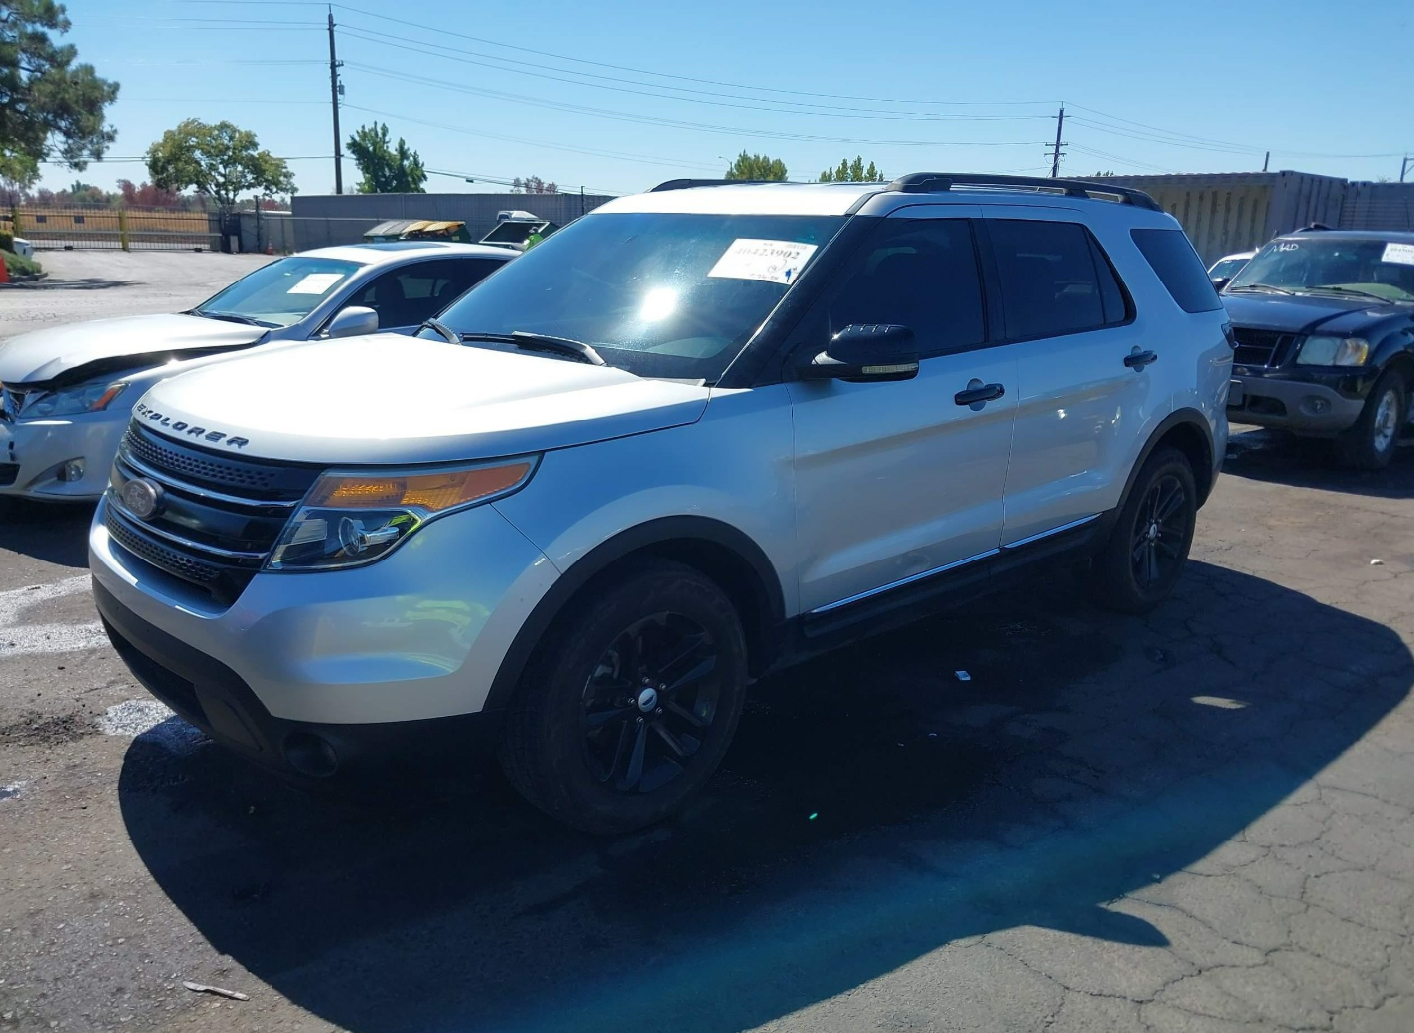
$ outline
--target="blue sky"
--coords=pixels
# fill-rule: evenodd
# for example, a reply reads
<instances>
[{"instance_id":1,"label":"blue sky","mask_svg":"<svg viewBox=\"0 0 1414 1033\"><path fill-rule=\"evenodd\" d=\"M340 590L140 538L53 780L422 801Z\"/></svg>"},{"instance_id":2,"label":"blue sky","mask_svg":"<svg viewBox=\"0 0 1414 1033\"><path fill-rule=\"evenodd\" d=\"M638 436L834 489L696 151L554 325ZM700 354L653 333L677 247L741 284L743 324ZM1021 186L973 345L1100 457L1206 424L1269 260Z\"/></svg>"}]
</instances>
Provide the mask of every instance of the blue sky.
<instances>
[{"instance_id":1,"label":"blue sky","mask_svg":"<svg viewBox=\"0 0 1414 1033\"><path fill-rule=\"evenodd\" d=\"M1191 3L919 2L687 3L546 1L530 4L361 0L333 6L346 91L341 115L344 136L363 122L382 120L420 152L427 168L458 174L429 178L428 190L504 189L492 183L466 184L460 175L502 179L536 174L565 188L630 192L676 176L718 175L742 148L783 158L793 179L810 179L845 155L875 161L889 175L918 170L1048 172L1057 106L1067 104L1063 173L1258 170L1270 148L1271 166L1361 179L1398 178L1401 153L1414 153L1409 81L1414 4L1404 0ZM134 157L181 118L228 119L257 133L262 145L291 161L301 193L333 192L325 4L308 3L72 0L67 4L80 57L123 85L110 119L120 132L112 157ZM145 179L143 163L117 160L91 165L81 179L110 189L118 178ZM50 165L42 185L61 189L76 174ZM358 175L345 157L345 190Z\"/></svg>"}]
</instances>

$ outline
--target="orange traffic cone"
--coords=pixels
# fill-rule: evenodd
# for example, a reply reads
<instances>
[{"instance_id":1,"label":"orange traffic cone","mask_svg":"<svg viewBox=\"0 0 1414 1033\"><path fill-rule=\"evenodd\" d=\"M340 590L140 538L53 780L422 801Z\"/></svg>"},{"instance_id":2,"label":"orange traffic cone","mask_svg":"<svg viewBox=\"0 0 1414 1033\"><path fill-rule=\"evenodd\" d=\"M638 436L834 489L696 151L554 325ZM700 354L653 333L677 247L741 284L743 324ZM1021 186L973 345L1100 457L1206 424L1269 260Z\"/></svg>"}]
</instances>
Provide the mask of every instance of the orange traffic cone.
<instances>
[{"instance_id":1,"label":"orange traffic cone","mask_svg":"<svg viewBox=\"0 0 1414 1033\"><path fill-rule=\"evenodd\" d=\"M274 254L273 242L268 242L265 252L267 256L273 256Z\"/></svg>"},{"instance_id":2,"label":"orange traffic cone","mask_svg":"<svg viewBox=\"0 0 1414 1033\"><path fill-rule=\"evenodd\" d=\"M8 283L9 279L8 272L3 257L0 257L0 284Z\"/></svg>"}]
</instances>

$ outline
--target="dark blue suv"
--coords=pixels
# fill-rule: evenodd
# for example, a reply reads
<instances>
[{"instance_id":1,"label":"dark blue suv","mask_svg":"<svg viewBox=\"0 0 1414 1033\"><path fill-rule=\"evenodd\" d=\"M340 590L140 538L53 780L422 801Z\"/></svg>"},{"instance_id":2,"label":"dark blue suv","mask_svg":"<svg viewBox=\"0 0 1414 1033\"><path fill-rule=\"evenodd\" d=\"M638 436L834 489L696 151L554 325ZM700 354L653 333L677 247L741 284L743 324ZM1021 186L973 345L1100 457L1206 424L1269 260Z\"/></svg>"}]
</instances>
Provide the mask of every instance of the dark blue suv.
<instances>
[{"instance_id":1,"label":"dark blue suv","mask_svg":"<svg viewBox=\"0 0 1414 1033\"><path fill-rule=\"evenodd\" d=\"M1231 316L1236 344L1228 413L1231 420L1289 430L1300 435L1334 438L1341 458L1351 466L1376 470L1389 463L1409 413L1410 390L1414 383L1414 233L1337 231L1313 228L1278 237L1263 248L1223 291L1223 300Z\"/></svg>"}]
</instances>

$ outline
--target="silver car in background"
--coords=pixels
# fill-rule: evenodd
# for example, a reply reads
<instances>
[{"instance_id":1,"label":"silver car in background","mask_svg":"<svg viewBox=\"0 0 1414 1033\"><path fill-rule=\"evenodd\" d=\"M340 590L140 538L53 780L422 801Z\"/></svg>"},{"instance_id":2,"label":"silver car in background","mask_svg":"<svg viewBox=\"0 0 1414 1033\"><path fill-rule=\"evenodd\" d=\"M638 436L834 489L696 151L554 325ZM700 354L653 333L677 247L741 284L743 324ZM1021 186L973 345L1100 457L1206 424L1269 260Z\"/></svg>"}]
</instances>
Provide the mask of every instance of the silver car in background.
<instances>
[{"instance_id":1,"label":"silver car in background","mask_svg":"<svg viewBox=\"0 0 1414 1033\"><path fill-rule=\"evenodd\" d=\"M250 350L387 331L409 334L469 288L519 254L507 248L426 241L324 248L274 260L188 311L89 321L22 334L0 342L0 494L52 501L94 500L105 490L112 461L136 400L158 381Z\"/></svg>"}]
</instances>

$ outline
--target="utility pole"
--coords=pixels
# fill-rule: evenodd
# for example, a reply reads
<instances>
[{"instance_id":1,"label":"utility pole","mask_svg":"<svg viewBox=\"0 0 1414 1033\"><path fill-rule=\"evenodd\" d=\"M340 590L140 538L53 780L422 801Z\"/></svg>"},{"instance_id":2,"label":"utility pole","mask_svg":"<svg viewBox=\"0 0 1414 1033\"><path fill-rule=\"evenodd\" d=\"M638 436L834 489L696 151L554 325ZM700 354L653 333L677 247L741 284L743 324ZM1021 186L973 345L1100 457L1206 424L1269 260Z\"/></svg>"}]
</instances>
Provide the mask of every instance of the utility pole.
<instances>
[{"instance_id":1,"label":"utility pole","mask_svg":"<svg viewBox=\"0 0 1414 1033\"><path fill-rule=\"evenodd\" d=\"M1268 169L1270 156L1270 151L1266 151L1265 154L1263 167L1262 171L1267 173Z\"/></svg>"},{"instance_id":2,"label":"utility pole","mask_svg":"<svg viewBox=\"0 0 1414 1033\"><path fill-rule=\"evenodd\" d=\"M342 89L339 79L338 71L342 63L336 57L335 24L330 6L328 13L329 58L333 125L335 193L342 194L341 137L339 118L339 105Z\"/></svg>"},{"instance_id":3,"label":"utility pole","mask_svg":"<svg viewBox=\"0 0 1414 1033\"><path fill-rule=\"evenodd\" d=\"M1414 164L1414 160L1407 156L1402 159L1401 165L1401 169L1399 178L1399 182L1404 183L1406 172L1409 167Z\"/></svg>"},{"instance_id":4,"label":"utility pole","mask_svg":"<svg viewBox=\"0 0 1414 1033\"><path fill-rule=\"evenodd\" d=\"M1057 131L1052 156L1051 178L1057 178L1059 173L1059 164L1062 154L1061 147L1063 146L1062 133L1064 118L1064 110L1063 103L1058 112Z\"/></svg>"}]
</instances>

